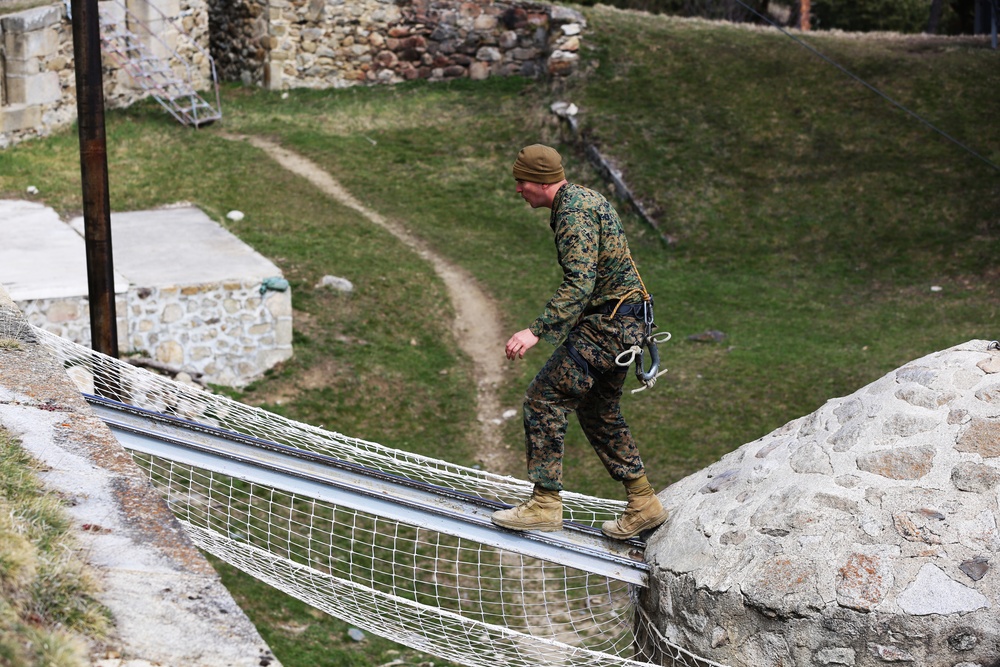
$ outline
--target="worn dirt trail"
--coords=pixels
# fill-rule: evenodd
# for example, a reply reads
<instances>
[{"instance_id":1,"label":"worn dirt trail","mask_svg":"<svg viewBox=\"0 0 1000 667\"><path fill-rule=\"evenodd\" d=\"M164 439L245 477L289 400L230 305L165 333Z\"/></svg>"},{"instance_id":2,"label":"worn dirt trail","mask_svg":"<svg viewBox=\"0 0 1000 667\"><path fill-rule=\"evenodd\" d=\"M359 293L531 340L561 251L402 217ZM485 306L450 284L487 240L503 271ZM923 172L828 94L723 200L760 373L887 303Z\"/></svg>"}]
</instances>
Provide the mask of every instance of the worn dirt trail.
<instances>
[{"instance_id":1,"label":"worn dirt trail","mask_svg":"<svg viewBox=\"0 0 1000 667\"><path fill-rule=\"evenodd\" d=\"M265 152L283 168L304 178L339 203L360 213L368 220L389 232L428 262L445 285L456 315L452 326L457 343L473 363L476 386L477 417L480 427L479 458L487 471L512 475L523 463L519 454L514 452L502 442L500 425L501 411L497 390L504 377L506 367L503 352L505 340L497 311L490 297L482 291L471 274L435 253L426 243L399 224L366 207L320 166L308 159L269 140L258 136L242 136L228 135L229 139L246 141Z\"/></svg>"}]
</instances>

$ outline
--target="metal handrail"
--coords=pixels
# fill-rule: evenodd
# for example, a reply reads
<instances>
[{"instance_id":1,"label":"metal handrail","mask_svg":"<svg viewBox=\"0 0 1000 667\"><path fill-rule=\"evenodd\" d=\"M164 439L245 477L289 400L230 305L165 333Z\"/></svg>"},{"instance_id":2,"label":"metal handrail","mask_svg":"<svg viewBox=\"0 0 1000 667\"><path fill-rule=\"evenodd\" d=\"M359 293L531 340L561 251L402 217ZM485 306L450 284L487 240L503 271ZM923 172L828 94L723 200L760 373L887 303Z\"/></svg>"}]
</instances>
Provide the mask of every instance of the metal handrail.
<instances>
[{"instance_id":1,"label":"metal handrail","mask_svg":"<svg viewBox=\"0 0 1000 667\"><path fill-rule=\"evenodd\" d=\"M171 24L186 41L204 57L209 66L216 104L214 108L198 94L193 85L195 71L191 63L159 35L152 31L146 22L142 21L119 0L113 0L113 4L123 11L124 26L109 22L102 25L102 40L109 50L116 52L122 59L122 66L143 90L150 91L160 104L182 124L192 124L196 126L222 118L221 99L214 59L203 47L172 18L163 13L159 8L151 4L147 5L163 22ZM155 81L152 74L146 72L138 62L124 51L142 52L142 59L148 61L163 60L153 55L131 27L141 27L144 33L161 45L173 61L181 63L185 69L187 90L179 87L181 93L202 103L192 102L189 110L172 106L173 98L167 104L155 91L160 90L166 95L165 87ZM199 114L202 107L206 107L213 112L200 119ZM124 49L112 42L116 39L125 39ZM138 71L134 73L128 64L133 64ZM144 79L153 83L148 86L144 83ZM168 65L168 71L173 72L173 68Z\"/></svg>"}]
</instances>

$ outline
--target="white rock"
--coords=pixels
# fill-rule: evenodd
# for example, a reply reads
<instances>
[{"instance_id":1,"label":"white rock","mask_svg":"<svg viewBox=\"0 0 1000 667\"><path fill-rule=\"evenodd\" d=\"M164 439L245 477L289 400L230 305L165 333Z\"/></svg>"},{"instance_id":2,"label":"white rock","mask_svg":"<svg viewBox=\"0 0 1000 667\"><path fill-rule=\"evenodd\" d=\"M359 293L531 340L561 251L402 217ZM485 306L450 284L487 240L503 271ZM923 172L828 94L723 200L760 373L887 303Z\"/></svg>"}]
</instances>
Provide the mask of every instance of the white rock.
<instances>
[{"instance_id":1,"label":"white rock","mask_svg":"<svg viewBox=\"0 0 1000 667\"><path fill-rule=\"evenodd\" d=\"M556 101L550 107L550 111L555 114L562 117L570 117L575 116L578 112L578 107L573 103L562 101Z\"/></svg>"},{"instance_id":2,"label":"white rock","mask_svg":"<svg viewBox=\"0 0 1000 667\"><path fill-rule=\"evenodd\" d=\"M946 615L973 611L991 606L988 599L977 591L961 584L951 578L937 566L929 563L923 566L914 580L897 599L900 608L907 613L915 615L926 615L935 614Z\"/></svg>"},{"instance_id":3,"label":"white rock","mask_svg":"<svg viewBox=\"0 0 1000 667\"><path fill-rule=\"evenodd\" d=\"M236 222L243 220L245 216L243 212L237 210L233 210L228 212L226 216L229 220Z\"/></svg>"},{"instance_id":4,"label":"white rock","mask_svg":"<svg viewBox=\"0 0 1000 667\"><path fill-rule=\"evenodd\" d=\"M26 188L26 192L31 195L39 194L38 193L39 191L37 187L32 185L30 185Z\"/></svg>"},{"instance_id":5,"label":"white rock","mask_svg":"<svg viewBox=\"0 0 1000 667\"><path fill-rule=\"evenodd\" d=\"M327 287L347 293L352 292L354 288L353 284L348 279L331 275L325 275L316 286L317 289Z\"/></svg>"}]
</instances>

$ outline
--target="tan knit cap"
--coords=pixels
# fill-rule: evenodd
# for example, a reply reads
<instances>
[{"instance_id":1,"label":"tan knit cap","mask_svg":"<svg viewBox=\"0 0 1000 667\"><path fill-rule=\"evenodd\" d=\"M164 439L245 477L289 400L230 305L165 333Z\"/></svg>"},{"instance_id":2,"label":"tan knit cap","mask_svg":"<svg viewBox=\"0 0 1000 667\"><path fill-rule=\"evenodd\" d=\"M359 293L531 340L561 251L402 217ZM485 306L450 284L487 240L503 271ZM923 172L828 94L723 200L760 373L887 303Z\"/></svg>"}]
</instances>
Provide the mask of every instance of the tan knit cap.
<instances>
[{"instance_id":1,"label":"tan knit cap","mask_svg":"<svg viewBox=\"0 0 1000 667\"><path fill-rule=\"evenodd\" d=\"M513 176L516 180L520 180L544 184L556 183L565 179L561 156L555 149L541 144L535 144L523 148L519 153L513 167Z\"/></svg>"}]
</instances>

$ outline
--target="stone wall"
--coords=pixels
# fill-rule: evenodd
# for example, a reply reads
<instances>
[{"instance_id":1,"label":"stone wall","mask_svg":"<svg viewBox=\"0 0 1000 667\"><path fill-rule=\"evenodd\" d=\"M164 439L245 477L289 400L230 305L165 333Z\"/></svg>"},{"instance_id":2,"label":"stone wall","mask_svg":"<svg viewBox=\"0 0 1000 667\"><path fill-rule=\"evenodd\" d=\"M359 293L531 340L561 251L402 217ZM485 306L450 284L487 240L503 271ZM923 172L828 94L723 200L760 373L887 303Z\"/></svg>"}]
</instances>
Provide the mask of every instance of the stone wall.
<instances>
[{"instance_id":1,"label":"stone wall","mask_svg":"<svg viewBox=\"0 0 1000 667\"><path fill-rule=\"evenodd\" d=\"M11 13L0 18L0 138L0 149L31 137L44 136L73 122L76 117L75 80L72 26L63 3ZM191 65L196 88L206 88L211 80L207 5L205 0L128 0L128 10L135 18L128 17L125 5L110 1L98 3L103 22L122 23L147 44L153 53L163 55L174 49L184 61L171 59L171 64L180 75L188 72L185 62ZM120 66L116 56L105 54L103 83L106 108L126 107L147 95ZM150 26L157 33L155 38L145 31L142 24Z\"/></svg>"},{"instance_id":2,"label":"stone wall","mask_svg":"<svg viewBox=\"0 0 1000 667\"><path fill-rule=\"evenodd\" d=\"M75 342L89 346L91 341L89 302L88 297L72 296L18 300L17 305L27 321L33 325L49 331ZM119 350L129 350L128 296L123 293L115 296L116 322Z\"/></svg>"},{"instance_id":3,"label":"stone wall","mask_svg":"<svg viewBox=\"0 0 1000 667\"><path fill-rule=\"evenodd\" d=\"M128 310L129 350L139 351L168 366L202 374L206 380L219 384L241 386L281 361L292 357L292 309L290 292L260 291L260 281L229 281L222 283L137 289L130 291Z\"/></svg>"},{"instance_id":4,"label":"stone wall","mask_svg":"<svg viewBox=\"0 0 1000 667\"><path fill-rule=\"evenodd\" d=\"M365 83L395 83L419 78L438 81L460 78L484 79L490 76L566 76L575 71L585 18L574 10L538 3L441 0L213 0L109 0L98 4L103 24L121 24L140 37L154 55L165 58L179 76L190 76L197 90L211 86L212 62L207 55L211 50L219 80L239 80L277 90L292 88L336 88ZM0 79L0 149L27 138L46 135L76 120L72 28L63 3L13 13L0 18L2 52ZM146 96L113 53L104 53L104 94L106 108L125 107Z\"/></svg>"},{"instance_id":5,"label":"stone wall","mask_svg":"<svg viewBox=\"0 0 1000 667\"><path fill-rule=\"evenodd\" d=\"M242 63L241 79L264 84L269 89L343 87L358 83L395 83L419 78L438 81L460 78L480 79L518 74L530 77L542 75L564 76L575 71L580 35L586 22L578 12L549 5L524 3L411 0L399 3L365 0L347 3L342 0L272 0L264 11L260 7L247 9L250 24L239 35L259 34L247 41L258 45L253 59ZM215 43L215 52L236 50L225 43Z\"/></svg>"},{"instance_id":6,"label":"stone wall","mask_svg":"<svg viewBox=\"0 0 1000 667\"><path fill-rule=\"evenodd\" d=\"M70 124L77 114L75 109L72 34L70 23L64 19L65 8L61 4L26 10L0 18L3 54L2 83L0 87L0 149L24 138L48 134L52 129Z\"/></svg>"},{"instance_id":7,"label":"stone wall","mask_svg":"<svg viewBox=\"0 0 1000 667\"><path fill-rule=\"evenodd\" d=\"M291 292L260 291L260 280L234 281L219 283L149 287L131 287L126 294L116 295L116 307L119 347L122 355L137 355L211 383L232 386L243 386L276 364L293 356ZM89 307L86 296L16 302L26 319L33 325L83 345L90 345Z\"/></svg>"}]
</instances>

